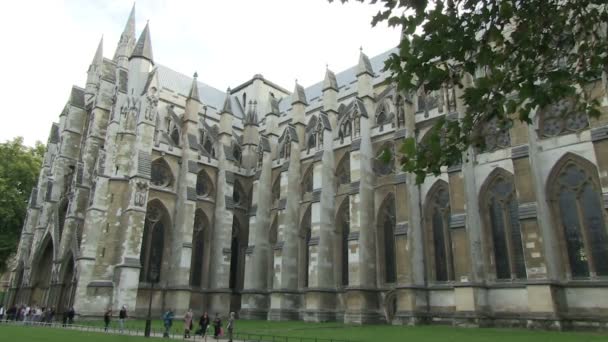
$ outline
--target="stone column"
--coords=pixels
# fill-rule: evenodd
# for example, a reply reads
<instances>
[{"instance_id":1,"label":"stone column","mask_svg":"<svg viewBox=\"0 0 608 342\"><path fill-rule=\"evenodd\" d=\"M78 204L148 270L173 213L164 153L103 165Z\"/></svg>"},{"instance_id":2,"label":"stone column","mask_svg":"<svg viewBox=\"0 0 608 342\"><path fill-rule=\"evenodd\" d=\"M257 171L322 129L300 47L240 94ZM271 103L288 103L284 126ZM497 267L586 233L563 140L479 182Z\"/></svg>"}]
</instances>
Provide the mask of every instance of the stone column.
<instances>
[{"instance_id":1,"label":"stone column","mask_svg":"<svg viewBox=\"0 0 608 342\"><path fill-rule=\"evenodd\" d=\"M335 195L333 139L330 123L325 113L321 113L318 120L324 128L316 134L323 134L323 149L317 152L313 168L313 202L311 206L311 241L309 247L310 264L307 271L309 282L305 300L306 304L305 320L318 322L336 320L336 314L337 296L334 275L334 266L333 253L335 234L334 216L335 212Z\"/></svg>"}]
</instances>

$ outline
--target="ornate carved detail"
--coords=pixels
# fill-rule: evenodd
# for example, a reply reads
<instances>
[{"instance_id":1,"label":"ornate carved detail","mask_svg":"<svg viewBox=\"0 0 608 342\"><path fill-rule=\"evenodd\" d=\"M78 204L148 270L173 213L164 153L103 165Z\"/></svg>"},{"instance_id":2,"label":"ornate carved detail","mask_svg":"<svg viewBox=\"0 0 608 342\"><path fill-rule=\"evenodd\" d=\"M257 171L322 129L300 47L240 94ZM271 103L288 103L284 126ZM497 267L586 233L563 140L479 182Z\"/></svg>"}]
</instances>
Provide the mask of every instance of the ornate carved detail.
<instances>
[{"instance_id":1,"label":"ornate carved detail","mask_svg":"<svg viewBox=\"0 0 608 342\"><path fill-rule=\"evenodd\" d=\"M135 184L134 204L135 206L144 207L147 201L146 202L148 190L148 183L144 181L137 181Z\"/></svg>"}]
</instances>

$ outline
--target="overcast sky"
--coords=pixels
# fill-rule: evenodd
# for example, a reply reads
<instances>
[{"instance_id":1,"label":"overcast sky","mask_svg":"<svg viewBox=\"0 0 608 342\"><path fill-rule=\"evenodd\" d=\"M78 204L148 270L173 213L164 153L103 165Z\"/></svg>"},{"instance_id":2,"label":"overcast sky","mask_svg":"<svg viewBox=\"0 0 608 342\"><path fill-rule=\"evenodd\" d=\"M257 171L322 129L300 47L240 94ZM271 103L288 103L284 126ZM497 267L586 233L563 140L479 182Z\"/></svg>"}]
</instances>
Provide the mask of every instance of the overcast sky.
<instances>
[{"instance_id":1,"label":"overcast sky","mask_svg":"<svg viewBox=\"0 0 608 342\"><path fill-rule=\"evenodd\" d=\"M398 31L384 26L370 27L371 18L379 8L357 2L345 5L323 0L139 0L136 4L136 28L138 36L149 19L155 61L188 75L198 72L200 81L222 90L239 85L258 73L289 90L293 89L295 78L301 85L308 86L323 79L326 63L336 73L357 63L360 46L370 58L398 44ZM0 9L0 66L3 75L0 84L0 97L3 107L0 128L0 141L23 135L26 144L33 145L36 140L46 142L52 121L56 121L68 97L72 85L84 86L87 68L91 61L100 38L104 36L104 57L112 58L117 43L133 4L131 0L21 0L1 2Z\"/></svg>"}]
</instances>

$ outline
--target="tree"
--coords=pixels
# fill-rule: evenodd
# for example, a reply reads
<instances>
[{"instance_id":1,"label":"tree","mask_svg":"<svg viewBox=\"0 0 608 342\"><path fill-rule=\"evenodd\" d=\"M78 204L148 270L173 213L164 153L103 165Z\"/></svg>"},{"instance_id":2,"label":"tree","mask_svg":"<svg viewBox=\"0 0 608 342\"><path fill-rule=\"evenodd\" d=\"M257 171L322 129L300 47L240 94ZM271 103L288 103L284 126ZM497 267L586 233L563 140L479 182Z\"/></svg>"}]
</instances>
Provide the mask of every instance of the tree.
<instances>
[{"instance_id":1,"label":"tree","mask_svg":"<svg viewBox=\"0 0 608 342\"><path fill-rule=\"evenodd\" d=\"M368 0L372 4L381 3L384 7L372 18L372 25L385 21L391 26L401 27L403 33L397 52L391 55L384 65L391 72L390 79L397 84L398 89L412 95L425 96L444 87L454 86L459 89L462 112L458 120L438 119L425 146L417 145L413 138L406 139L400 150L404 154L401 161L404 170L415 173L420 183L428 173L439 174L441 167L460 163L471 147L483 148L483 138L479 127L495 119L500 129L510 129L515 119L531 124L531 113L564 99L571 103L569 110L577 110L593 117L600 116L598 99L591 96L592 87L606 87L606 74L608 70L608 2L603 0Z\"/></svg>"},{"instance_id":2,"label":"tree","mask_svg":"<svg viewBox=\"0 0 608 342\"><path fill-rule=\"evenodd\" d=\"M23 145L23 138L18 137L0 144L0 194L3 194L0 198L0 274L4 271L7 262L11 255L16 252L27 209L28 200L32 189L36 184L44 153L45 147L39 141L33 148Z\"/></svg>"}]
</instances>

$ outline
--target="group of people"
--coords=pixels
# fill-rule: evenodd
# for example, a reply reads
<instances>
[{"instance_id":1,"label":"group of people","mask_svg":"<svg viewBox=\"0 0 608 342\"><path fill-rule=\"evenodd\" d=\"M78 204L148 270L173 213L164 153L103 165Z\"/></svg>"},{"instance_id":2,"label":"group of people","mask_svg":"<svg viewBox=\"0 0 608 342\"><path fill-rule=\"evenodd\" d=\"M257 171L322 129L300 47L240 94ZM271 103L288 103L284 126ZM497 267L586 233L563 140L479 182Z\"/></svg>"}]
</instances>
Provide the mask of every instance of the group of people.
<instances>
[{"instance_id":1,"label":"group of people","mask_svg":"<svg viewBox=\"0 0 608 342\"><path fill-rule=\"evenodd\" d=\"M213 335L216 339L224 335L222 324L222 320L217 312L212 322L207 312L206 312L199 318L199 327L194 331L194 335L201 335L205 340L210 334L210 330L213 326ZM164 329L163 337L168 337L176 315L171 308L163 313L162 317ZM193 323L194 315L192 309L189 309L184 316L184 338L190 338L193 330ZM235 313L231 311L226 328L229 342L232 342L232 338L235 325ZM123 333L125 321L128 317L126 307L123 305L119 313L119 328L121 333ZM107 331L111 321L112 313L112 309L108 308L104 314L105 331Z\"/></svg>"},{"instance_id":2,"label":"group of people","mask_svg":"<svg viewBox=\"0 0 608 342\"><path fill-rule=\"evenodd\" d=\"M215 317L211 323L208 312L206 312L199 318L199 327L193 334L202 336L205 340L210 333L210 328L213 327L213 335L216 339L224 334L222 323L219 313L216 313ZM193 321L194 315L192 309L189 309L184 316L184 338L190 338L193 330ZM175 316L173 310L169 308L163 315L163 321L165 329L163 337L169 337L169 332ZM227 330L229 342L232 342L232 338L235 325L235 313L231 311L226 328Z\"/></svg>"},{"instance_id":3,"label":"group of people","mask_svg":"<svg viewBox=\"0 0 608 342\"><path fill-rule=\"evenodd\" d=\"M23 322L25 324L50 324L54 321L56 312L54 308L47 308L36 305L31 307L27 305L19 305L21 306L14 305L6 310L1 304L0 307L0 320ZM63 313L62 322L64 326L74 323L75 312L73 308L71 308Z\"/></svg>"}]
</instances>

